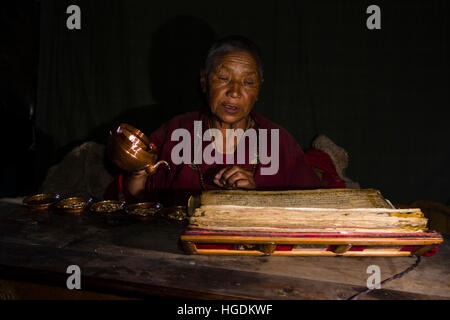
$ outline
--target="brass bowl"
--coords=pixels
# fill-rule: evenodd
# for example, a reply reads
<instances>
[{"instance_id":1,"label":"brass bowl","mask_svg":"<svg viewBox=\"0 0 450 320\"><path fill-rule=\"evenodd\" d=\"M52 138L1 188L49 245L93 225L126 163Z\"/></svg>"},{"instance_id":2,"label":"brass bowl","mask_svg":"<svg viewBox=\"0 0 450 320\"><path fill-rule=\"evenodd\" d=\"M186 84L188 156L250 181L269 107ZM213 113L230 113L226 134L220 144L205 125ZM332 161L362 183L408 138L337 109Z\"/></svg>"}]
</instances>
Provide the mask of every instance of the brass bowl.
<instances>
[{"instance_id":1,"label":"brass bowl","mask_svg":"<svg viewBox=\"0 0 450 320\"><path fill-rule=\"evenodd\" d=\"M92 201L92 199L88 199L81 197L70 197L72 198L67 198L60 201L55 204L55 207L60 210L67 213L80 213L84 211L89 205Z\"/></svg>"},{"instance_id":2,"label":"brass bowl","mask_svg":"<svg viewBox=\"0 0 450 320\"><path fill-rule=\"evenodd\" d=\"M105 200L107 201L103 201L97 202L91 205L89 209L93 212L100 214L104 214L117 213L123 210L124 208L124 202L113 200Z\"/></svg>"},{"instance_id":3,"label":"brass bowl","mask_svg":"<svg viewBox=\"0 0 450 320\"><path fill-rule=\"evenodd\" d=\"M163 206L159 203L153 202L145 202L141 203L126 205L125 207L125 211L126 213L135 217L145 218L149 218L157 216L157 215Z\"/></svg>"},{"instance_id":4,"label":"brass bowl","mask_svg":"<svg viewBox=\"0 0 450 320\"><path fill-rule=\"evenodd\" d=\"M188 222L188 217L187 206L175 206L171 207L165 208L161 210L161 215L171 221L184 224Z\"/></svg>"},{"instance_id":5,"label":"brass bowl","mask_svg":"<svg viewBox=\"0 0 450 320\"><path fill-rule=\"evenodd\" d=\"M107 154L111 161L120 168L128 172L131 172L145 169L155 164L157 159L156 145L150 143L148 138L140 131L132 126L127 124L121 124L115 131L111 131L108 139L107 148Z\"/></svg>"},{"instance_id":6,"label":"brass bowl","mask_svg":"<svg viewBox=\"0 0 450 320\"><path fill-rule=\"evenodd\" d=\"M60 195L56 194L39 194L31 196L30 196L24 199L23 201L23 205L27 207L29 209L35 211L43 211L47 210L54 204L60 200Z\"/></svg>"}]
</instances>

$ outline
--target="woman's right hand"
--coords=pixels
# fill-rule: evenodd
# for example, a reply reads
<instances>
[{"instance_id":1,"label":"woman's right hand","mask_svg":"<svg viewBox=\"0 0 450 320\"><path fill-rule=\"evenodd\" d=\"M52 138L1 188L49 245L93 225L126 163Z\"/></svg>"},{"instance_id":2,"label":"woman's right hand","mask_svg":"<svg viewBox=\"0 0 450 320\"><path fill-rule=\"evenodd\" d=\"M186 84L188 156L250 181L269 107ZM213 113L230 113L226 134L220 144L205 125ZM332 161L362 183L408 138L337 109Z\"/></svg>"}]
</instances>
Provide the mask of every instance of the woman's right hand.
<instances>
[{"instance_id":1,"label":"woman's right hand","mask_svg":"<svg viewBox=\"0 0 450 320\"><path fill-rule=\"evenodd\" d=\"M148 174L145 169L142 169L144 170L136 171L129 173L129 176L133 178L142 178L144 176L148 176Z\"/></svg>"},{"instance_id":2,"label":"woman's right hand","mask_svg":"<svg viewBox=\"0 0 450 320\"><path fill-rule=\"evenodd\" d=\"M147 179L149 175L145 170L141 170L139 171L135 171L128 174L127 178L128 190L134 197L139 199L143 199L145 194L145 188Z\"/></svg>"}]
</instances>

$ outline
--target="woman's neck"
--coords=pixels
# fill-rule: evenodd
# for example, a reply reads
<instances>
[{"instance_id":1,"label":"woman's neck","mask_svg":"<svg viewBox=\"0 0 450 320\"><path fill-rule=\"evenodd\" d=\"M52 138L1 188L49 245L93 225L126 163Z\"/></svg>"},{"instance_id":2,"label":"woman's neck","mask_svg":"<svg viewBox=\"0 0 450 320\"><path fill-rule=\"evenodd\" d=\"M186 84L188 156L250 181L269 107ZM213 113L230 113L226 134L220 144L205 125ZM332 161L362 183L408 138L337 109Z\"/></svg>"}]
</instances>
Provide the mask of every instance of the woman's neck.
<instances>
[{"instance_id":1,"label":"woman's neck","mask_svg":"<svg viewBox=\"0 0 450 320\"><path fill-rule=\"evenodd\" d=\"M225 132L225 130L229 129L233 129L235 130L240 129L244 130L244 131L248 129L250 122L250 116L245 117L247 118L242 119L235 123L226 123L222 121L216 117L213 116L210 123L211 127L219 130Z\"/></svg>"},{"instance_id":2,"label":"woman's neck","mask_svg":"<svg viewBox=\"0 0 450 320\"><path fill-rule=\"evenodd\" d=\"M236 123L231 124L222 122L218 118L213 116L210 120L210 128L214 128L219 130L222 134L223 140L214 142L216 149L223 154L227 154L234 153L240 140L243 136L239 134L234 136L233 132L226 130L231 129L236 130L241 129L245 132L252 124L251 115L243 119Z\"/></svg>"}]
</instances>

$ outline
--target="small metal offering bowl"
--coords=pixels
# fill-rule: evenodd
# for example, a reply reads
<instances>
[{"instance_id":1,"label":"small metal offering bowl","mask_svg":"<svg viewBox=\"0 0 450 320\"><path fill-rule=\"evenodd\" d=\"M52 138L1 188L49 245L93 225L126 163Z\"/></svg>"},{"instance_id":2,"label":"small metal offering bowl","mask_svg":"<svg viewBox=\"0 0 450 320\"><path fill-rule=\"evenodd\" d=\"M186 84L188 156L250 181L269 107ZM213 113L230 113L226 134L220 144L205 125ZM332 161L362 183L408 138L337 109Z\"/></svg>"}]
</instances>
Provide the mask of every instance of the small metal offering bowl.
<instances>
[{"instance_id":1,"label":"small metal offering bowl","mask_svg":"<svg viewBox=\"0 0 450 320\"><path fill-rule=\"evenodd\" d=\"M161 215L170 220L171 221L179 223L187 223L188 216L187 211L187 207L185 206L176 206L172 207L169 207L161 210Z\"/></svg>"},{"instance_id":2,"label":"small metal offering bowl","mask_svg":"<svg viewBox=\"0 0 450 320\"><path fill-rule=\"evenodd\" d=\"M42 211L47 210L54 204L60 200L60 195L56 194L39 194L31 196L30 196L24 199L22 204L31 210Z\"/></svg>"},{"instance_id":3,"label":"small metal offering bowl","mask_svg":"<svg viewBox=\"0 0 450 320\"><path fill-rule=\"evenodd\" d=\"M81 197L70 197L72 198L67 198L62 200L55 204L55 207L60 210L69 213L80 213L84 211L89 205L92 201L92 199L88 199Z\"/></svg>"},{"instance_id":4,"label":"small metal offering bowl","mask_svg":"<svg viewBox=\"0 0 450 320\"><path fill-rule=\"evenodd\" d=\"M163 206L159 203L153 202L145 202L141 203L126 205L125 208L125 212L135 217L146 218L154 217L158 214L162 207Z\"/></svg>"},{"instance_id":5,"label":"small metal offering bowl","mask_svg":"<svg viewBox=\"0 0 450 320\"><path fill-rule=\"evenodd\" d=\"M95 203L90 206L90 211L101 214L104 214L117 213L123 210L124 208L124 202L113 200L105 200L107 201L103 201L97 202Z\"/></svg>"}]
</instances>

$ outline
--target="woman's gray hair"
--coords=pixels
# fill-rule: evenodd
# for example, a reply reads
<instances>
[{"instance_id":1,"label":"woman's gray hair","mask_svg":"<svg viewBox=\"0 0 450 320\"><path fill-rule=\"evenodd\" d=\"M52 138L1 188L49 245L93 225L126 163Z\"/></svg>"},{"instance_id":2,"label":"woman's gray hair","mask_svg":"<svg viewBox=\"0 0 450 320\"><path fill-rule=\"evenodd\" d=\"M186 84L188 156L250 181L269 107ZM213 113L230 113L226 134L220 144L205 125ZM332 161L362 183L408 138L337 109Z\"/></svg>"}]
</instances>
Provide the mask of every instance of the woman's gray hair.
<instances>
[{"instance_id":1,"label":"woman's gray hair","mask_svg":"<svg viewBox=\"0 0 450 320\"><path fill-rule=\"evenodd\" d=\"M229 36L215 42L208 51L205 62L205 72L208 79L210 74L217 65L217 61L226 54L233 52L240 51L244 51L250 54L256 61L258 65L259 71L259 75L262 80L263 76L263 65L259 49L255 43L248 39L244 37L240 36Z\"/></svg>"}]
</instances>

